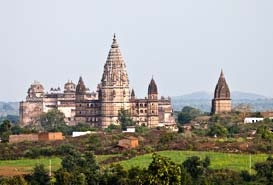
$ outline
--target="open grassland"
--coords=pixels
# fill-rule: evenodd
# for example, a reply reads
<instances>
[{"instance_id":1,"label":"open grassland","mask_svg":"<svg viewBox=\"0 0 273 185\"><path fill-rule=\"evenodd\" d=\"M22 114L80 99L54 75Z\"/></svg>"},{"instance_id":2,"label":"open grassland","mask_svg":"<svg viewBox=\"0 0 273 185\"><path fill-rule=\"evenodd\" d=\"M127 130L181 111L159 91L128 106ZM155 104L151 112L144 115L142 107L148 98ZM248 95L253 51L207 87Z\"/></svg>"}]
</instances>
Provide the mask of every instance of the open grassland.
<instances>
[{"instance_id":1,"label":"open grassland","mask_svg":"<svg viewBox=\"0 0 273 185\"><path fill-rule=\"evenodd\" d=\"M237 171L245 170L249 171L250 169L250 164L253 168L253 165L257 162L265 161L268 156L267 154L231 154L227 153L211 152L186 151L185 151L162 151L157 153L162 156L168 157L173 161L178 164L180 164L189 157L194 156L198 156L202 159L203 159L207 156L210 158L211 162L210 168L217 169L225 168L230 169ZM139 166L140 168L147 167L152 161L152 154L144 154L146 155L138 156L129 160L119 162L126 169L136 166L134 167Z\"/></svg>"},{"instance_id":2,"label":"open grassland","mask_svg":"<svg viewBox=\"0 0 273 185\"><path fill-rule=\"evenodd\" d=\"M9 160L0 160L0 176L12 176L17 175L30 173L33 168L36 164L44 164L44 166L48 169L49 169L50 163L51 160L51 167L52 171L55 171L61 167L61 158L57 157L51 157L49 158L29 159ZM112 157L117 156L118 155L100 155L96 156L96 161L100 162Z\"/></svg>"},{"instance_id":3,"label":"open grassland","mask_svg":"<svg viewBox=\"0 0 273 185\"><path fill-rule=\"evenodd\" d=\"M186 151L162 151L157 153L162 156L169 157L173 161L178 164L180 164L189 157L194 156L198 156L203 160L207 155L211 159L211 163L210 167L214 169L227 168L238 171L245 170L249 170L250 164L253 166L257 162L265 161L268 156L267 154L256 154L252 155L246 154L233 154L213 152L208 152ZM36 164L44 164L47 169L49 169L50 161L51 159L51 165L52 171L55 171L61 167L61 159L58 157L52 157L50 158L30 159L10 160L0 161L0 176L10 176L23 174L30 173L33 168ZM152 154L146 154L144 155L138 156L129 160L121 161L120 164L126 169L136 166L142 167L148 167L152 160ZM95 157L99 163L109 158L119 156L117 155L99 155Z\"/></svg>"},{"instance_id":4,"label":"open grassland","mask_svg":"<svg viewBox=\"0 0 273 185\"><path fill-rule=\"evenodd\" d=\"M6 176L10 176L23 174L30 173L33 168L36 164L44 164L46 168L48 168L49 170L50 162L51 160L51 167L52 171L54 171L61 167L61 159L57 157L51 157L53 158L48 158L30 159L26 159L12 160L8 160L0 161L0 177L1 175Z\"/></svg>"}]
</instances>

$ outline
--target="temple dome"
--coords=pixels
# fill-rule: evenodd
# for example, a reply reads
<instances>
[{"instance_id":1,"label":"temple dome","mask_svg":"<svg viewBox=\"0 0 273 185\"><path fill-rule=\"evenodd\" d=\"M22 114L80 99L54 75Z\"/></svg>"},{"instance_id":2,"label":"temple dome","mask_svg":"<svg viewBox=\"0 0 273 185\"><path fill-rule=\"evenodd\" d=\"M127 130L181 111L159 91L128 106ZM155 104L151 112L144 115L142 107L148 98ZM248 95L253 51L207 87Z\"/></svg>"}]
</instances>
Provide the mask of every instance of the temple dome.
<instances>
[{"instance_id":1,"label":"temple dome","mask_svg":"<svg viewBox=\"0 0 273 185\"><path fill-rule=\"evenodd\" d=\"M64 92L66 93L71 92L75 92L76 88L76 85L71 81L67 81L69 82L65 83L64 88Z\"/></svg>"},{"instance_id":2,"label":"temple dome","mask_svg":"<svg viewBox=\"0 0 273 185\"><path fill-rule=\"evenodd\" d=\"M42 84L37 81L34 81L33 85L32 83L29 89L28 90L28 97L38 97L38 98L43 96L44 94L44 88Z\"/></svg>"},{"instance_id":3,"label":"temple dome","mask_svg":"<svg viewBox=\"0 0 273 185\"><path fill-rule=\"evenodd\" d=\"M226 81L222 70L221 69L221 73L217 84L215 90L214 95L214 99L230 99L230 91Z\"/></svg>"}]
</instances>

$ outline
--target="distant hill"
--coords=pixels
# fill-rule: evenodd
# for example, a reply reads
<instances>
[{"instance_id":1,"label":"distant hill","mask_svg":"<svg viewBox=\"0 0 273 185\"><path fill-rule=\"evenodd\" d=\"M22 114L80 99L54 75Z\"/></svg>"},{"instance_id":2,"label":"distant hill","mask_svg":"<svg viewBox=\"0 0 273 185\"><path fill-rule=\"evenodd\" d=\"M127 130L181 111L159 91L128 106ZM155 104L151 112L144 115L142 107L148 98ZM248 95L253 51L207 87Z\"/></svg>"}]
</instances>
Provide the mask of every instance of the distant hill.
<instances>
[{"instance_id":1,"label":"distant hill","mask_svg":"<svg viewBox=\"0 0 273 185\"><path fill-rule=\"evenodd\" d=\"M189 106L197 108L205 112L210 112L211 108L211 101L213 97L213 93L202 91L197 91L199 92L195 92L188 94L187 94L180 96L176 96L172 97L172 103L174 110L178 111L180 110L185 106ZM250 105L252 111L273 111L273 98L270 98L262 95L251 93L236 91L235 91L231 93L232 102L232 106L235 107L243 104ZM19 102L0 102L0 117L4 117L8 115L14 115L19 116Z\"/></svg>"},{"instance_id":2,"label":"distant hill","mask_svg":"<svg viewBox=\"0 0 273 185\"><path fill-rule=\"evenodd\" d=\"M211 101L213 97L213 93L211 93L203 91L197 91L199 92L195 92L188 94L184 94L186 95L172 97L172 103L174 110L178 111L182 109L185 106L191 106L199 109L205 112L210 112L211 108ZM250 105L252 111L266 111L273 110L273 99L262 95L251 93L236 91L232 92L231 91L232 106L235 107L239 105L245 104L246 105Z\"/></svg>"},{"instance_id":3,"label":"distant hill","mask_svg":"<svg viewBox=\"0 0 273 185\"><path fill-rule=\"evenodd\" d=\"M19 113L19 102L0 102L0 117L4 117L8 115L17 115L18 117Z\"/></svg>"}]
</instances>

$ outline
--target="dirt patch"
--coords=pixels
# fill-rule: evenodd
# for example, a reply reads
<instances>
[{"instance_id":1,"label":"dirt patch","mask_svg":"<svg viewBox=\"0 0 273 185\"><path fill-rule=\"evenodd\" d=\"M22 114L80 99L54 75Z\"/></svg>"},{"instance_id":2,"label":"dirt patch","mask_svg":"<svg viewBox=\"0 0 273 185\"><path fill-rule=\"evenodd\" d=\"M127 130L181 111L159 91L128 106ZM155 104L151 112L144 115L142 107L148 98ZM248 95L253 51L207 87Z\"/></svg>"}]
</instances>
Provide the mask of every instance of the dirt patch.
<instances>
[{"instance_id":1,"label":"dirt patch","mask_svg":"<svg viewBox=\"0 0 273 185\"><path fill-rule=\"evenodd\" d=\"M15 167L4 166L0 167L0 176L15 176L22 175L30 173L30 169L29 169L25 167Z\"/></svg>"}]
</instances>

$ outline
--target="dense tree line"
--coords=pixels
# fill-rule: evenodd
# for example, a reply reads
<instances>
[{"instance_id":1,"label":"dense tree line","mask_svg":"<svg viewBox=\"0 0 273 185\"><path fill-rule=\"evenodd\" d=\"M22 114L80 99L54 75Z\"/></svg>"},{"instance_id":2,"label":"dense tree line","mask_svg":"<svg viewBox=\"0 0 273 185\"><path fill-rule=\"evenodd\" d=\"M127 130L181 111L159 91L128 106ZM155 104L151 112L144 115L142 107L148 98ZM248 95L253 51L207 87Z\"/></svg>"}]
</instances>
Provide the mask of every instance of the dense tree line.
<instances>
[{"instance_id":1,"label":"dense tree line","mask_svg":"<svg viewBox=\"0 0 273 185\"><path fill-rule=\"evenodd\" d=\"M0 185L14 184L17 185L47 185L51 184L60 185L129 185L166 185L216 185L220 184L225 185L245 185L249 184L262 185L270 185L273 181L273 158L269 157L266 161L255 164L254 168L256 172L255 174L250 174L246 171L238 172L226 169L220 169L214 170L210 168L210 159L207 157L201 160L199 157L195 156L190 157L180 164L177 164L168 158L153 153L152 161L147 168L142 169L138 167L133 167L128 170L124 169L120 164L113 164L108 167L100 167L95 159L95 155L91 152L86 152L82 154L78 152L73 148L66 148L66 149L66 154L62 160L62 167L58 170L50 177L48 172L43 165L36 165L31 174L24 176L20 176L4 178L0 178Z\"/></svg>"}]
</instances>

